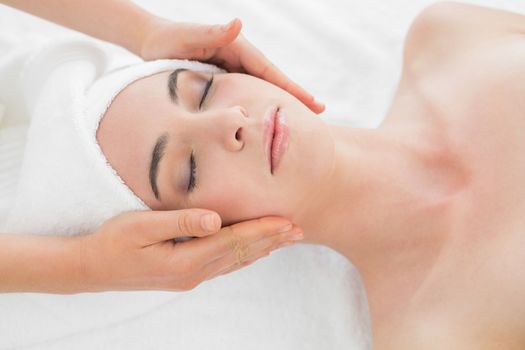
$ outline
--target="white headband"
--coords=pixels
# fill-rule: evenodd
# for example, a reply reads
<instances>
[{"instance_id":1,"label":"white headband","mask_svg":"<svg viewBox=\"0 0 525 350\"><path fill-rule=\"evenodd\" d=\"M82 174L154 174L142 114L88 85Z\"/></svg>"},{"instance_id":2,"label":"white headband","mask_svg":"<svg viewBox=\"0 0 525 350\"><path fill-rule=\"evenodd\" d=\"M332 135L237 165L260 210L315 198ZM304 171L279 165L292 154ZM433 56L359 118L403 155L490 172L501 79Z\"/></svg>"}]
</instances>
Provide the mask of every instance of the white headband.
<instances>
[{"instance_id":1,"label":"white headband","mask_svg":"<svg viewBox=\"0 0 525 350\"><path fill-rule=\"evenodd\" d=\"M123 212L133 210L149 210L142 200L133 193L107 161L96 140L96 132L100 121L115 96L128 85L138 79L164 71L181 68L206 72L221 72L216 66L185 60L159 60L135 64L108 72L110 59L99 46L89 42L69 41L44 48L28 61L21 78L21 88L31 114L31 124L28 132L25 152L14 203L1 232L18 233L73 235L94 232L106 219Z\"/></svg>"}]
</instances>

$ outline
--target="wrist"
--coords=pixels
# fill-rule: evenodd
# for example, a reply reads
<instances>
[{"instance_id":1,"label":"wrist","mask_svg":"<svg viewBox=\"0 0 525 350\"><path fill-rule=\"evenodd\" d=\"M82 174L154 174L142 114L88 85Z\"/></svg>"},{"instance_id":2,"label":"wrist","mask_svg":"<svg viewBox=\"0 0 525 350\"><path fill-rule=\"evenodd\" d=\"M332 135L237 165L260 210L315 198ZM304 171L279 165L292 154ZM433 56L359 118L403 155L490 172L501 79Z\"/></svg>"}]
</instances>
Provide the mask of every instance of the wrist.
<instances>
[{"instance_id":1,"label":"wrist","mask_svg":"<svg viewBox=\"0 0 525 350\"><path fill-rule=\"evenodd\" d=\"M84 241L86 236L70 236L58 237L55 238L60 239L63 247L62 252L61 264L63 265L63 269L56 278L56 280L63 280L60 284L60 288L55 288L57 293L64 294L72 294L85 292L89 292L92 287L91 274L88 268Z\"/></svg>"},{"instance_id":2,"label":"wrist","mask_svg":"<svg viewBox=\"0 0 525 350\"><path fill-rule=\"evenodd\" d=\"M76 279L76 285L79 292L87 291L87 287L91 284L90 280L91 272L88 268L88 262L89 260L87 256L87 246L86 241L89 235L83 235L75 237L73 249L75 257L74 262L74 267Z\"/></svg>"},{"instance_id":3,"label":"wrist","mask_svg":"<svg viewBox=\"0 0 525 350\"><path fill-rule=\"evenodd\" d=\"M77 290L74 292L97 292L102 291L100 281L96 280L100 273L101 272L97 272L98 267L96 257L96 252L93 252L93 243L94 233L90 234L87 234L74 237L75 239L72 243L73 247L72 250L76 258L74 260L75 279L74 284Z\"/></svg>"},{"instance_id":4,"label":"wrist","mask_svg":"<svg viewBox=\"0 0 525 350\"><path fill-rule=\"evenodd\" d=\"M119 44L134 54L143 58L142 52L150 34L155 27L160 18L140 8L136 7L135 13L133 17L133 24L132 29L126 31L126 35L122 36L122 40Z\"/></svg>"},{"instance_id":5,"label":"wrist","mask_svg":"<svg viewBox=\"0 0 525 350\"><path fill-rule=\"evenodd\" d=\"M139 50L136 54L146 61L159 58L158 55L158 50L159 42L159 37L163 37L162 33L166 31L166 29L173 26L173 22L169 20L159 17L155 16L151 16L143 26L142 34L140 38L140 45Z\"/></svg>"},{"instance_id":6,"label":"wrist","mask_svg":"<svg viewBox=\"0 0 525 350\"><path fill-rule=\"evenodd\" d=\"M74 236L63 236L19 234L0 235L0 285L0 292L28 292L70 294L82 292L86 284L85 277L81 275L79 268L81 259L79 254L80 242L80 237Z\"/></svg>"}]
</instances>

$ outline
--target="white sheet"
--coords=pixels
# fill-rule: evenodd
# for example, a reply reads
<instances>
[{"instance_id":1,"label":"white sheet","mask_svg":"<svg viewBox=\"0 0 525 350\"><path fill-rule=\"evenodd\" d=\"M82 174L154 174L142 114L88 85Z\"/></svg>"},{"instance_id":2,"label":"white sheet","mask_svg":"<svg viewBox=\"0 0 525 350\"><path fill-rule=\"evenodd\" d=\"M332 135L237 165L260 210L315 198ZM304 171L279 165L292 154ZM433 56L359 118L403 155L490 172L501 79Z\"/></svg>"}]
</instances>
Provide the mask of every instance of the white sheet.
<instances>
[{"instance_id":1,"label":"white sheet","mask_svg":"<svg viewBox=\"0 0 525 350\"><path fill-rule=\"evenodd\" d=\"M298 246L273 253L270 257L234 274L206 283L187 293L153 292L131 292L87 293L71 296L31 293L0 294L0 349L322 349L364 349L369 347L369 332L366 302L358 275L350 263L334 252L324 247ZM413 17L425 6L434 1L426 0L327 0L312 2L293 0L244 1L240 0L205 0L179 1L141 0L135 2L160 15L185 22L224 23L236 16L244 21L244 34L276 64L329 106L323 117L329 122L349 123L356 126L375 127L380 123L393 94L400 71L403 39ZM69 31L31 16L0 6L0 27L3 38L24 46L25 41L68 35ZM16 153L10 153L10 162L0 164L0 208L9 204L8 190L2 191L2 185L7 186L4 178L16 176ZM4 119L0 133L0 154L10 139L12 144L24 138L21 125L8 127ZM470 3L499 7L525 13L525 3L521 0L477 0ZM242 314L232 312L232 305L242 306ZM298 278L299 274L309 274L310 279ZM6 46L0 39L0 50L5 50Z\"/></svg>"}]
</instances>

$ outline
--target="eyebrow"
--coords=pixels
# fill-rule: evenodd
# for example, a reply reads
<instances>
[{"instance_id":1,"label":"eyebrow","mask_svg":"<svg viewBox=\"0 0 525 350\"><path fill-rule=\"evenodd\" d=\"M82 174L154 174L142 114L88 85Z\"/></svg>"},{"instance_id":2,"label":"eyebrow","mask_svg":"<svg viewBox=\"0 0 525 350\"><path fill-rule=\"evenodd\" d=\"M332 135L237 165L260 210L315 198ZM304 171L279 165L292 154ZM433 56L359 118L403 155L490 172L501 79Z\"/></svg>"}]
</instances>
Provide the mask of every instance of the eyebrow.
<instances>
[{"instance_id":1,"label":"eyebrow","mask_svg":"<svg viewBox=\"0 0 525 350\"><path fill-rule=\"evenodd\" d=\"M159 136L153 148L151 156L151 160L149 170L149 178L151 187L154 194L157 199L160 200L160 194L158 190L157 180L158 174L158 170L159 164L164 154L164 151L169 140L169 136L168 133L164 133ZM178 75L183 72L188 70L184 68L180 68L175 70L169 75L167 85L168 92L171 100L176 104L178 104L177 86Z\"/></svg>"},{"instance_id":2,"label":"eyebrow","mask_svg":"<svg viewBox=\"0 0 525 350\"><path fill-rule=\"evenodd\" d=\"M169 75L168 82L168 89L169 95L172 101L177 104L178 103L177 86L177 81L179 73L186 71L188 69L180 68L175 70Z\"/></svg>"},{"instance_id":3,"label":"eyebrow","mask_svg":"<svg viewBox=\"0 0 525 350\"><path fill-rule=\"evenodd\" d=\"M152 190L156 198L160 201L160 195L158 191L157 180L158 170L158 166L164 154L164 150L169 139L168 133L163 133L157 140L152 152L152 154L149 172L149 178Z\"/></svg>"},{"instance_id":4,"label":"eyebrow","mask_svg":"<svg viewBox=\"0 0 525 350\"><path fill-rule=\"evenodd\" d=\"M149 170L149 177L151 188L156 198L160 201L160 194L158 190L157 180L158 174L158 170L159 164L164 154L164 151L169 140L169 136L168 133L164 133L159 136L155 144L151 154L151 160ZM180 68L175 70L170 74L168 78L167 87L170 98L174 103L178 104L177 85L178 74L188 69Z\"/></svg>"}]
</instances>

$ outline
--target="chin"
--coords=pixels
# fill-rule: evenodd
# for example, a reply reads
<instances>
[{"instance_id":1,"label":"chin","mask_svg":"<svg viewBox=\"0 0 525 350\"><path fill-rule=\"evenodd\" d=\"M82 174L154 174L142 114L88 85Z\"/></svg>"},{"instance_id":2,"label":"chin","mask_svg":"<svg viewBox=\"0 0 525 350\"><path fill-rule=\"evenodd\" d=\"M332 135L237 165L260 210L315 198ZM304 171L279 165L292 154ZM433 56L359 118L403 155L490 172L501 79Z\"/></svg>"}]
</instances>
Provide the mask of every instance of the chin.
<instances>
[{"instance_id":1,"label":"chin","mask_svg":"<svg viewBox=\"0 0 525 350\"><path fill-rule=\"evenodd\" d=\"M284 210L291 208L302 208L305 202L311 201L318 191L323 189L328 182L334 166L335 152L334 139L329 125L304 107L295 109L282 107L282 111L285 115L290 131L287 150L278 169L274 174L282 196L292 193L294 198L281 198L282 203L288 203L288 208L280 208Z\"/></svg>"}]
</instances>

